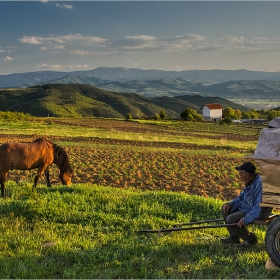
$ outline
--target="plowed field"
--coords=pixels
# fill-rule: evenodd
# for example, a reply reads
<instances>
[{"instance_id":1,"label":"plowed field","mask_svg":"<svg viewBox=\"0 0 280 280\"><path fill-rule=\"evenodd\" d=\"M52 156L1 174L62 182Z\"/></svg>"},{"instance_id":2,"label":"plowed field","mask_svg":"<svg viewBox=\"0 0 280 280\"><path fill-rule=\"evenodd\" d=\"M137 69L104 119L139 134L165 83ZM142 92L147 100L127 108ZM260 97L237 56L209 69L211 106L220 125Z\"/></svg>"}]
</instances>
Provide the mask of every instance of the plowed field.
<instances>
[{"instance_id":1,"label":"plowed field","mask_svg":"<svg viewBox=\"0 0 280 280\"><path fill-rule=\"evenodd\" d=\"M67 152L75 174L72 180L73 183L99 184L119 188L129 188L152 190L158 190L181 191L192 194L196 194L208 197L215 197L227 200L236 196L243 187L234 168L245 160L241 157L231 157L230 153L233 149L217 145L207 146L186 143L166 142L150 142L130 140L108 139L100 137L62 137L44 135L49 140L54 142L73 143L64 147ZM107 129L129 133L155 133L167 135L189 135L201 137L199 131L183 130L179 128L160 127L132 122L108 120L82 121L66 121L56 120L60 123L102 129ZM203 137L215 139L226 139L242 141L257 141L258 135L245 135L212 131ZM32 185L34 175L34 171L22 171L12 170L9 176L8 180L14 180L23 185ZM0 143L11 141L35 141L36 136L0 134ZM53 184L59 184L58 177L58 169L52 165L51 172L51 179ZM204 155L198 151L210 150L220 151L215 155ZM246 154L247 150L241 150L237 151ZM190 151L197 151L197 155L189 152ZM44 178L39 182L44 183Z\"/></svg>"}]
</instances>

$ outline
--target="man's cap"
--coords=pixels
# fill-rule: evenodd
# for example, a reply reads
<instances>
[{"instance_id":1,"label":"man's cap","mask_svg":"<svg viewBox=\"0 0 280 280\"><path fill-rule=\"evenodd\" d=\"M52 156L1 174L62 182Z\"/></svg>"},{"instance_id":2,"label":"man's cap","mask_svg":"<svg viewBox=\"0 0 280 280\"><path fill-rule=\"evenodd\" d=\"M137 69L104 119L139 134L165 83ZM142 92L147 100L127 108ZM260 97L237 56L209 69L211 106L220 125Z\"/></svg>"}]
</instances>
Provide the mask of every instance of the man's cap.
<instances>
[{"instance_id":1,"label":"man's cap","mask_svg":"<svg viewBox=\"0 0 280 280\"><path fill-rule=\"evenodd\" d=\"M241 165L234 168L237 170L242 170L252 174L255 174L256 173L256 169L255 165L250 162L245 162Z\"/></svg>"}]
</instances>

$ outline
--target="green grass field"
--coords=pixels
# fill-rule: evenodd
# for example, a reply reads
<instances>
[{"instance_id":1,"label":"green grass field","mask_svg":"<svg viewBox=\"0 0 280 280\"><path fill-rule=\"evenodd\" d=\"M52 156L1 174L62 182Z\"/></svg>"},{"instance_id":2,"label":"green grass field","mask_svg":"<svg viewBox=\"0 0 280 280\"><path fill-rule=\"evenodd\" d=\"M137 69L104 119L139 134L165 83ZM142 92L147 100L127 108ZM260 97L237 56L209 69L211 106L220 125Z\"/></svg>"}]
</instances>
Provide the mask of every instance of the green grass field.
<instances>
[{"instance_id":1,"label":"green grass field","mask_svg":"<svg viewBox=\"0 0 280 280\"><path fill-rule=\"evenodd\" d=\"M45 120L37 121L0 121L0 138L2 142L8 137L17 139L26 135L31 138L43 135L54 135L61 144L69 149L71 161L75 168L76 176L92 178L91 169L103 180L107 176L106 172L114 171L120 184L114 187L115 181L106 181L105 185L76 182L66 187L56 183L49 189L42 182L34 192L31 188L33 175L23 176L13 179L14 170L6 184L7 198L0 198L0 221L1 225L0 246L0 278L7 279L156 279L280 279L280 270L270 271L265 270L265 263L268 257L264 242L267 226L250 225L250 229L258 236L259 243L250 249L238 249L233 246L222 246L219 240L227 235L226 228L217 228L174 232L170 234L139 234L137 230L166 228L175 223L221 218L220 209L225 200L201 193L197 195L188 191L160 190L151 190L134 186L122 186L121 176L130 176L137 184L148 174L152 180L163 180L164 176L173 180L179 176L180 165L175 166L177 157L184 167L183 158L190 155L192 160L199 154L199 163L202 169L198 171L196 159L190 163L182 176L203 176L204 188L209 189L219 177L223 176L222 182L234 182L234 164L242 160L245 153L252 151L256 147L258 126L221 126L216 124L196 123L173 123L169 122L149 123L120 122L107 120L110 126L103 127L102 121L97 121L91 126L81 126L70 119L74 126L69 125L69 120ZM141 135L144 137L136 143L149 142L148 137L153 138L152 145L134 146L128 144ZM185 144L197 144L196 150L188 148L180 149L181 138ZM92 142L92 137L110 139L111 142ZM200 191L199 186L189 181L189 190ZM96 168L93 165L91 158L100 161ZM121 138L129 142L118 142ZM208 141L212 142L206 148Z\"/></svg>"},{"instance_id":2,"label":"green grass field","mask_svg":"<svg viewBox=\"0 0 280 280\"><path fill-rule=\"evenodd\" d=\"M175 223L219 218L222 200L192 196L187 194L162 191L148 191L122 190L115 188L81 184L68 187L61 186L52 188L41 186L34 192L22 185L10 182L8 186L8 198L0 200L1 221L0 254L0 278L41 279L62 279L66 278L85 279L135 278L164 279L174 278L203 279L264 279L279 278L279 271L269 272L264 269L267 254L263 243L266 226L251 226L260 241L254 248L241 250L231 246L222 246L218 240L228 234L224 228L174 232L170 235L140 234L134 231L142 229L159 229Z\"/></svg>"}]
</instances>

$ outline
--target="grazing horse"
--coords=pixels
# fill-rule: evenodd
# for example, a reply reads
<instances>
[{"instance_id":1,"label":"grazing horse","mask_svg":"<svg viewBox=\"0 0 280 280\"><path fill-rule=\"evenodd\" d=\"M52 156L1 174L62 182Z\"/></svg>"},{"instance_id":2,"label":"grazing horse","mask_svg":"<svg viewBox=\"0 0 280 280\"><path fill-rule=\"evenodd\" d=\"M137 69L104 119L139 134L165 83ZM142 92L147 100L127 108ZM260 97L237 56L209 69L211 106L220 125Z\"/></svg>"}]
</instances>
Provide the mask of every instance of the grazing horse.
<instances>
[{"instance_id":1,"label":"grazing horse","mask_svg":"<svg viewBox=\"0 0 280 280\"><path fill-rule=\"evenodd\" d=\"M47 184L47 186L51 186L49 178L49 166L54 162L60 171L60 179L63 185L71 185L71 177L73 173L72 169L71 169L67 155L63 148L49 141L42 138L38 138L32 142L15 142L5 143L0 146L0 181L1 187L2 197L5 197L5 181L8 175L9 171L14 169L21 170L29 170L38 168L37 174L34 179L33 189L35 188L42 174L45 173Z\"/></svg>"}]
</instances>

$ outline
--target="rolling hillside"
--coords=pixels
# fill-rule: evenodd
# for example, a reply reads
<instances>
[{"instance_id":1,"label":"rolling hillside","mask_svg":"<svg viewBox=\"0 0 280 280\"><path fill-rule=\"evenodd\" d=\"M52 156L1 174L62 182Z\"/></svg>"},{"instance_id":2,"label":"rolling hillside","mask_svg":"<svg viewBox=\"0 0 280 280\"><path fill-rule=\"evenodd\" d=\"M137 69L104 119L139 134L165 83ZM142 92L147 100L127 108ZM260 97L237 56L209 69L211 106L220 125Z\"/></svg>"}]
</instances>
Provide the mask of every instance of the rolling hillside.
<instances>
[{"instance_id":1,"label":"rolling hillside","mask_svg":"<svg viewBox=\"0 0 280 280\"><path fill-rule=\"evenodd\" d=\"M89 70L68 72L52 71L43 71L0 75L0 88L27 88L31 86L38 86L44 84L86 85L96 87L107 92L132 93L151 98L160 97L173 97L191 95L189 96L197 95L215 98L220 97L245 106L249 108L262 109L270 109L279 106L280 102L280 72L271 72L240 70L195 70L179 71L145 70L134 68L112 67L100 67L95 69ZM95 107L94 114L101 114L98 112L99 106L91 105L86 102L89 108L85 107L82 111L86 111L92 113L92 106ZM72 114L84 114L84 112L77 112L69 106L62 109L62 112ZM112 112L111 114L116 114L116 112Z\"/></svg>"},{"instance_id":2,"label":"rolling hillside","mask_svg":"<svg viewBox=\"0 0 280 280\"><path fill-rule=\"evenodd\" d=\"M127 113L131 113L133 117L152 117L164 109L168 116L172 116L179 115L186 107L190 107L199 111L203 104L216 102L225 107L229 106L233 108L237 108L245 112L248 108L231 102L222 98L205 97L197 95L188 96L166 97L150 98L134 93L119 93L106 91L92 86L77 84L45 84L47 85L36 86L24 89L0 89L0 111L14 111L28 113L34 116L60 116L67 117L71 116L80 117L86 117L90 116L101 117L121 118L125 117Z\"/></svg>"},{"instance_id":3,"label":"rolling hillside","mask_svg":"<svg viewBox=\"0 0 280 280\"><path fill-rule=\"evenodd\" d=\"M132 81L111 81L111 82L89 78L82 78L74 76L66 76L66 77L52 81L49 83L70 84L85 84L92 85L107 91L135 93L148 97L154 97L167 96L172 97L180 95L191 95L198 94L204 96L217 96L228 99L234 99L238 98L243 99L252 98L269 100L270 99L280 99L280 81L248 80L230 81L214 84L208 82L194 81L196 80L191 81L184 78L164 79L140 81L136 80Z\"/></svg>"}]
</instances>

